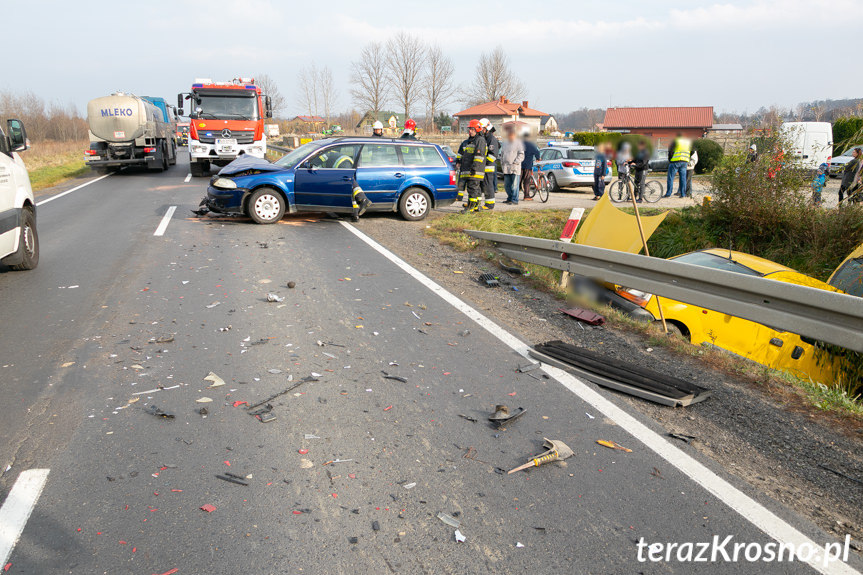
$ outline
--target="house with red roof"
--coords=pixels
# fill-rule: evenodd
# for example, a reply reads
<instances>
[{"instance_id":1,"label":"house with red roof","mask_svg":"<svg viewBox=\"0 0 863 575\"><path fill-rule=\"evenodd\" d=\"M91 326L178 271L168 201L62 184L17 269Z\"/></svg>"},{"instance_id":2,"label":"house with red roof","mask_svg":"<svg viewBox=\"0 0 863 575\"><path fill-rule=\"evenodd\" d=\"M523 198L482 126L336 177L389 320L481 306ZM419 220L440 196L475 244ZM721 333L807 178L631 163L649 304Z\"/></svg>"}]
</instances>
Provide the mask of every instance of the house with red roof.
<instances>
[{"instance_id":1,"label":"house with red roof","mask_svg":"<svg viewBox=\"0 0 863 575\"><path fill-rule=\"evenodd\" d=\"M671 141L679 132L690 139L702 138L708 130L712 129L714 116L712 105L703 107L629 107L607 108L603 124L604 131L640 134L655 140Z\"/></svg>"},{"instance_id":2,"label":"house with red roof","mask_svg":"<svg viewBox=\"0 0 863 575\"><path fill-rule=\"evenodd\" d=\"M467 132L467 128L470 121L486 118L493 124L498 132L502 132L502 127L506 122L517 121L526 124L535 135L541 132L551 133L559 130L556 121L552 115L529 107L529 101L525 100L520 103L509 101L506 97L502 97L497 100L475 105L452 116L457 120L459 132Z\"/></svg>"}]
</instances>

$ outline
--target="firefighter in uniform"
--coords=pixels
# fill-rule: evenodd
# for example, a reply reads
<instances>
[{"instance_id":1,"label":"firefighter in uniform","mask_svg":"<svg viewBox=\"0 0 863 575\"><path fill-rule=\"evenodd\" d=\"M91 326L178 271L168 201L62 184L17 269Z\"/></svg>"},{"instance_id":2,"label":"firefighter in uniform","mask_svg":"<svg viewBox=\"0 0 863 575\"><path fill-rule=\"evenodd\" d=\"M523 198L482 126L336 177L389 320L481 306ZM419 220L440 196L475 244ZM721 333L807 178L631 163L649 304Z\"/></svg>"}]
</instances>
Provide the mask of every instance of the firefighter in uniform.
<instances>
[{"instance_id":1,"label":"firefighter in uniform","mask_svg":"<svg viewBox=\"0 0 863 575\"><path fill-rule=\"evenodd\" d=\"M460 195L467 191L468 203L463 212L470 212L479 210L479 199L481 192L481 185L485 175L485 167L487 152L487 147L485 139L481 133L481 129L478 120L471 120L468 127L469 138L463 142L459 150L459 164L460 168L459 183Z\"/></svg>"},{"instance_id":2,"label":"firefighter in uniform","mask_svg":"<svg viewBox=\"0 0 863 575\"><path fill-rule=\"evenodd\" d=\"M358 222L360 218L372 204L358 184L356 177L356 170L353 171L351 185L352 193L352 222ZM344 154L337 158L332 167L335 169L350 169L354 167L354 163L353 159L350 155Z\"/></svg>"},{"instance_id":3,"label":"firefighter in uniform","mask_svg":"<svg viewBox=\"0 0 863 575\"><path fill-rule=\"evenodd\" d=\"M482 209L487 210L494 209L497 186L496 161L499 155L500 146L499 142L493 133L495 129L491 123L486 117L479 121L486 143L487 151L485 169L482 189L485 197Z\"/></svg>"},{"instance_id":4,"label":"firefighter in uniform","mask_svg":"<svg viewBox=\"0 0 863 575\"><path fill-rule=\"evenodd\" d=\"M405 123L405 128L399 139L417 140L415 133L416 133L416 122L412 119L408 118Z\"/></svg>"},{"instance_id":5,"label":"firefighter in uniform","mask_svg":"<svg viewBox=\"0 0 863 575\"><path fill-rule=\"evenodd\" d=\"M372 137L383 137L383 123L380 121L376 121L373 125L373 132Z\"/></svg>"}]
</instances>

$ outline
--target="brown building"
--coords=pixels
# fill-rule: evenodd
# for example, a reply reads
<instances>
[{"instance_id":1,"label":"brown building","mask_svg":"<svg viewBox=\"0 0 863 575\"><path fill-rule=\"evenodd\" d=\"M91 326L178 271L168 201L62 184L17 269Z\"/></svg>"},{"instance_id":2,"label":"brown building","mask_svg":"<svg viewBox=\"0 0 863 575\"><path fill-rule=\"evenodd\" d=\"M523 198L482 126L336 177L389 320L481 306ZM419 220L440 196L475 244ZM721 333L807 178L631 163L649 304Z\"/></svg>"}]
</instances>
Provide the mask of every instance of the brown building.
<instances>
[{"instance_id":1,"label":"brown building","mask_svg":"<svg viewBox=\"0 0 863 575\"><path fill-rule=\"evenodd\" d=\"M607 131L640 134L648 137L663 144L667 144L679 133L691 139L702 138L713 126L713 106L706 107L645 107L639 108L633 107L607 108L602 128Z\"/></svg>"}]
</instances>

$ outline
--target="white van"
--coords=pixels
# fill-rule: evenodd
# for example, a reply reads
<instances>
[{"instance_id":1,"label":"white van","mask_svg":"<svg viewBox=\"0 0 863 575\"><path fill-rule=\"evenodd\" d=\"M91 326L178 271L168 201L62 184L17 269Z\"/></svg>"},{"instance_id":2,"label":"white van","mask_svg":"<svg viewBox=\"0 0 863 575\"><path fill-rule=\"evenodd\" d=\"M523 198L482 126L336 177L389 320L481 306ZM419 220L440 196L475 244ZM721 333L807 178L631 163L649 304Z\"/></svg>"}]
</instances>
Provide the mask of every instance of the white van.
<instances>
[{"instance_id":1,"label":"white van","mask_svg":"<svg viewBox=\"0 0 863 575\"><path fill-rule=\"evenodd\" d=\"M781 131L791 142L791 153L795 163L798 167L815 170L822 163L829 165L833 150L833 136L831 122L787 122L782 124Z\"/></svg>"},{"instance_id":2,"label":"white van","mask_svg":"<svg viewBox=\"0 0 863 575\"><path fill-rule=\"evenodd\" d=\"M36 226L36 206L27 170L18 153L29 148L24 127L20 121L11 119L7 121L7 135L0 127L0 261L15 270L30 270L36 268L39 258L39 247Z\"/></svg>"}]
</instances>

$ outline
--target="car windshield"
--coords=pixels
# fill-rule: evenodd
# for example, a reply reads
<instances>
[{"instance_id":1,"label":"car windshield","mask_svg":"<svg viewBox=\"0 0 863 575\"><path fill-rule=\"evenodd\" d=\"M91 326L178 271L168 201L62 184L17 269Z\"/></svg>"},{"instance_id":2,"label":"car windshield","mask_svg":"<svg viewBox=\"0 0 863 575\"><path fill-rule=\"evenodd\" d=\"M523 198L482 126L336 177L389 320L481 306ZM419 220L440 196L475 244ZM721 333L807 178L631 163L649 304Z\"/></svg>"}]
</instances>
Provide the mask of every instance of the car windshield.
<instances>
[{"instance_id":1,"label":"car windshield","mask_svg":"<svg viewBox=\"0 0 863 575\"><path fill-rule=\"evenodd\" d=\"M834 275L830 281L830 285L844 291L849 294L854 296L863 297L863 258L855 258L845 263Z\"/></svg>"},{"instance_id":2,"label":"car windshield","mask_svg":"<svg viewBox=\"0 0 863 575\"><path fill-rule=\"evenodd\" d=\"M567 152L567 159L584 160L593 160L596 154L591 150L586 150L568 149Z\"/></svg>"},{"instance_id":3,"label":"car windshield","mask_svg":"<svg viewBox=\"0 0 863 575\"><path fill-rule=\"evenodd\" d=\"M194 105L195 109L194 117L202 119L228 119L255 120L259 119L257 98L247 96L244 91L242 96L229 96L198 94ZM202 112L196 112L199 107Z\"/></svg>"},{"instance_id":4,"label":"car windshield","mask_svg":"<svg viewBox=\"0 0 863 575\"><path fill-rule=\"evenodd\" d=\"M841 156L846 157L853 157L852 155L852 151L856 148L861 147L859 148L863 148L863 145L856 145L850 147L841 154Z\"/></svg>"},{"instance_id":5,"label":"car windshield","mask_svg":"<svg viewBox=\"0 0 863 575\"><path fill-rule=\"evenodd\" d=\"M733 260L733 253L727 258L704 252L695 252L672 258L676 262L687 263L704 267L761 277L761 274Z\"/></svg>"},{"instance_id":6,"label":"car windshield","mask_svg":"<svg viewBox=\"0 0 863 575\"><path fill-rule=\"evenodd\" d=\"M289 169L294 167L311 153L323 145L319 142L309 142L288 153L278 160L274 162L274 164L284 168Z\"/></svg>"}]
</instances>

